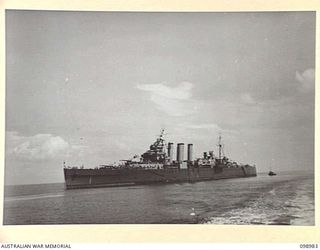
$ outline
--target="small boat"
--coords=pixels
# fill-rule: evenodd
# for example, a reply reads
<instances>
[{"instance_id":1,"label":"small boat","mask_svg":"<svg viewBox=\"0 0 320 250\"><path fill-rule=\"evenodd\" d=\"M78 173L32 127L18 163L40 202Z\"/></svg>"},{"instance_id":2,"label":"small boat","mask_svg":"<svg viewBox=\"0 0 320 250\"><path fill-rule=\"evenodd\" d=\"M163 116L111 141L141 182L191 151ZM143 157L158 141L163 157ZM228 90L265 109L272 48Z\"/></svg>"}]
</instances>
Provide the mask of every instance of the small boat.
<instances>
[{"instance_id":1,"label":"small boat","mask_svg":"<svg viewBox=\"0 0 320 250\"><path fill-rule=\"evenodd\" d=\"M273 176L278 175L276 173L270 170L268 174L269 176Z\"/></svg>"}]
</instances>

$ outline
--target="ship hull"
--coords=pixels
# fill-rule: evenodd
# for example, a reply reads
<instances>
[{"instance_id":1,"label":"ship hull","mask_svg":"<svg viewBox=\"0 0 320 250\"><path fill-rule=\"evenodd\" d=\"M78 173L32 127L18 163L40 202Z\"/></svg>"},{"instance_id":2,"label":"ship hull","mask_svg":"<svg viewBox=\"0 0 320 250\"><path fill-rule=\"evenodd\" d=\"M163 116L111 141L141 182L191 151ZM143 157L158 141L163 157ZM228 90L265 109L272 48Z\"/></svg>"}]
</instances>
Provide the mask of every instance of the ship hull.
<instances>
[{"instance_id":1,"label":"ship hull","mask_svg":"<svg viewBox=\"0 0 320 250\"><path fill-rule=\"evenodd\" d=\"M256 176L256 168L251 166L245 166L247 167L227 168L200 168L178 169L160 169L154 170L138 169L120 169L116 170L112 169L64 169L65 185L67 189L88 188L107 187L124 186L133 185L158 184L186 182L193 182L214 180L236 178L252 177Z\"/></svg>"}]
</instances>

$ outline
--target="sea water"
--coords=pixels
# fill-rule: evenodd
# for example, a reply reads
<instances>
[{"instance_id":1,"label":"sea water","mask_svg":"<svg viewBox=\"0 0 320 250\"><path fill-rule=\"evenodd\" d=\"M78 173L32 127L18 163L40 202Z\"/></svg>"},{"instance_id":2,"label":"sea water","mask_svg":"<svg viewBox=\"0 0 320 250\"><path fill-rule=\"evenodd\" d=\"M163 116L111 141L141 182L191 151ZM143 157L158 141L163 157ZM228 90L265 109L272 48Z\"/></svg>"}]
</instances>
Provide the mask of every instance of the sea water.
<instances>
[{"instance_id":1,"label":"sea water","mask_svg":"<svg viewBox=\"0 0 320 250\"><path fill-rule=\"evenodd\" d=\"M110 224L186 224L202 223L219 224L232 224L243 225L256 224L279 225L315 225L314 196L314 177L312 173L292 172L284 172L271 177L264 173L260 174L256 177L230 179L191 183L156 185L148 185L121 187L66 190L63 183L53 184L5 186L4 209L4 224Z\"/></svg>"}]
</instances>

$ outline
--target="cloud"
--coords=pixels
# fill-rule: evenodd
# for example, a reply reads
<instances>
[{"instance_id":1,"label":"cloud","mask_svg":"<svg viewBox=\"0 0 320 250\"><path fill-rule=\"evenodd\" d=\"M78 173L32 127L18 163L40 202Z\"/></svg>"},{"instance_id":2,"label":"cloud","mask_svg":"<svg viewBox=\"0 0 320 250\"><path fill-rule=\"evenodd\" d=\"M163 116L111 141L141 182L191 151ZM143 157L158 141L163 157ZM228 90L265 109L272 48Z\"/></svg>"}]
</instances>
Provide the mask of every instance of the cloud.
<instances>
[{"instance_id":1,"label":"cloud","mask_svg":"<svg viewBox=\"0 0 320 250\"><path fill-rule=\"evenodd\" d=\"M192 97L191 89L194 87L192 83L188 82L183 82L178 85L178 86L174 87L170 87L164 84L165 83L153 84L141 84L137 85L137 88L142 90L151 92L153 94L167 98L172 99L184 100L189 99Z\"/></svg>"},{"instance_id":2,"label":"cloud","mask_svg":"<svg viewBox=\"0 0 320 250\"><path fill-rule=\"evenodd\" d=\"M241 98L242 102L248 105L250 105L257 104L257 103L253 97L248 93L243 93L241 96Z\"/></svg>"},{"instance_id":3,"label":"cloud","mask_svg":"<svg viewBox=\"0 0 320 250\"><path fill-rule=\"evenodd\" d=\"M157 108L171 116L185 116L193 113L197 108L195 101L191 99L192 97L192 90L195 86L189 82L181 82L178 86L174 87L170 87L163 83L155 84L137 84L136 88L150 93L150 100L155 103Z\"/></svg>"},{"instance_id":4,"label":"cloud","mask_svg":"<svg viewBox=\"0 0 320 250\"><path fill-rule=\"evenodd\" d=\"M217 131L221 131L222 129L216 124L211 123L209 124L187 124L183 125L187 128L192 129L208 129Z\"/></svg>"},{"instance_id":5,"label":"cloud","mask_svg":"<svg viewBox=\"0 0 320 250\"><path fill-rule=\"evenodd\" d=\"M6 146L7 154L16 158L24 160L33 160L35 161L40 160L53 159L57 157L61 157L68 154L72 148L64 139L59 136L55 136L50 134L39 134L32 136L27 137L25 136L21 136L16 132L7 132L7 136L6 140L7 142Z\"/></svg>"},{"instance_id":6,"label":"cloud","mask_svg":"<svg viewBox=\"0 0 320 250\"><path fill-rule=\"evenodd\" d=\"M296 79L301 85L299 86L299 90L304 93L312 92L314 90L315 86L315 70L312 68L310 68L301 73L297 71L296 72Z\"/></svg>"},{"instance_id":7,"label":"cloud","mask_svg":"<svg viewBox=\"0 0 320 250\"><path fill-rule=\"evenodd\" d=\"M197 130L197 132L203 131L206 132L210 131L210 133L215 134L223 133L224 134L233 134L237 132L235 130L225 129L221 128L218 124L212 123L196 123L198 124L192 123L183 123L179 125L180 129L182 127L186 129L193 130Z\"/></svg>"}]
</instances>

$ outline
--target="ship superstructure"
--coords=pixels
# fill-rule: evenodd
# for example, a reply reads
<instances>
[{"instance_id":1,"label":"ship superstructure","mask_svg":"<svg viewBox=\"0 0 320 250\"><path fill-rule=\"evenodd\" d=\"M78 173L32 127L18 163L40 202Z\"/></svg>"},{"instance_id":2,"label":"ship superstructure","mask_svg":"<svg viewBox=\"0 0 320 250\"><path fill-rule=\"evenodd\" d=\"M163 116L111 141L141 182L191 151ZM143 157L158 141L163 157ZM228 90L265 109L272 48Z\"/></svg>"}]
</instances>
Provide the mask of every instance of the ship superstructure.
<instances>
[{"instance_id":1,"label":"ship superstructure","mask_svg":"<svg viewBox=\"0 0 320 250\"><path fill-rule=\"evenodd\" d=\"M186 182L187 181L191 182L218 179L256 176L256 170L255 166L245 165L231 161L222 154L223 148L221 141L221 135L219 136L218 151L218 156L215 156L213 151L203 152L203 157L195 159L193 157L193 144L187 144L187 159L183 158L185 150L184 143L177 143L176 156L174 160L174 143L170 142L166 143L164 137L164 130L162 129L160 134L154 143L150 145L149 149L140 156L136 155L131 160L125 160L124 164L114 165L105 165L92 169L76 168L64 167L64 172L66 187L68 189L76 188L99 187L103 187L125 185L131 185L155 183Z\"/></svg>"}]
</instances>

